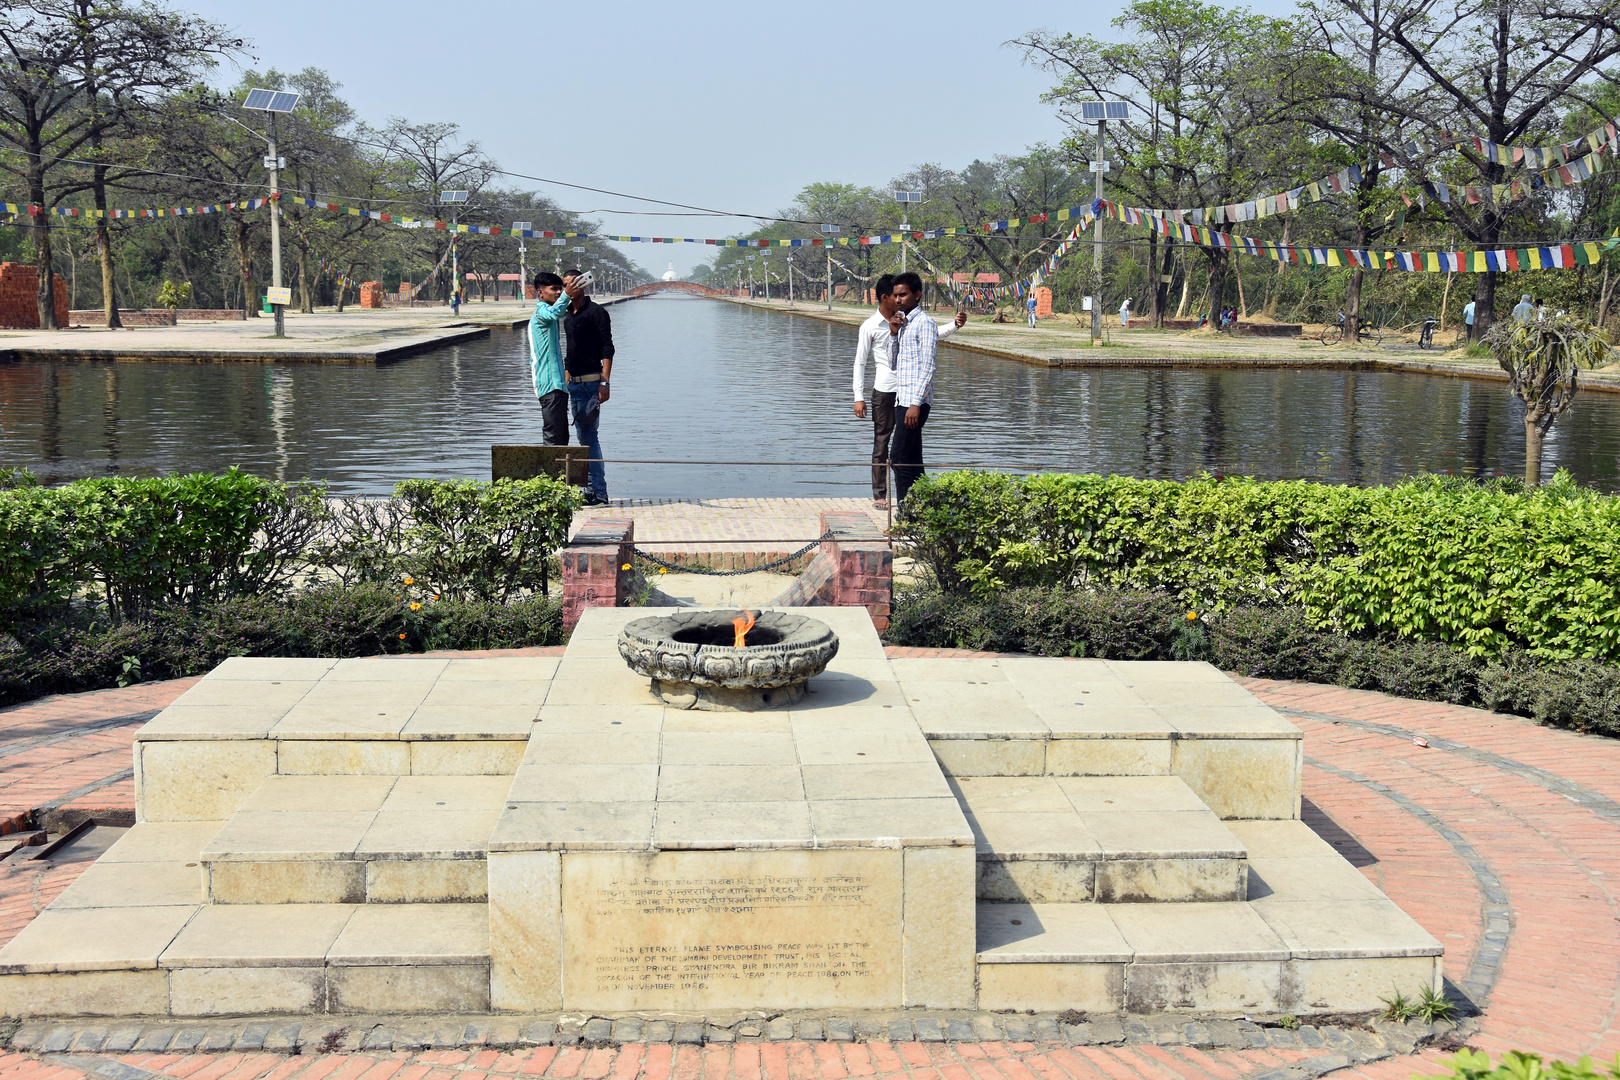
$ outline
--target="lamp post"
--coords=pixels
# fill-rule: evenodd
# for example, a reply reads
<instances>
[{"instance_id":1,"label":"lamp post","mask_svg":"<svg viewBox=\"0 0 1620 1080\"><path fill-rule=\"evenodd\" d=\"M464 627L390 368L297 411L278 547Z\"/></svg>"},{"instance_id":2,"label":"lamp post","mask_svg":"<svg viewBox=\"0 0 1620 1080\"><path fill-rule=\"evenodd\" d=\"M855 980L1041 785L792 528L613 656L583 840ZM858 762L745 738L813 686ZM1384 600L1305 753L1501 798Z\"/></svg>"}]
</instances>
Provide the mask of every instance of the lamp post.
<instances>
[{"instance_id":1,"label":"lamp post","mask_svg":"<svg viewBox=\"0 0 1620 1080\"><path fill-rule=\"evenodd\" d=\"M284 308L290 301L290 290L283 288L279 223L280 213L279 171L286 163L278 156L276 141L276 114L291 113L301 97L296 93L256 88L251 90L242 104L243 109L263 112L267 115L269 128L268 153L263 162L269 173L271 216L272 276L272 291L267 294L274 313L274 337L284 338Z\"/></svg>"},{"instance_id":2,"label":"lamp post","mask_svg":"<svg viewBox=\"0 0 1620 1080\"><path fill-rule=\"evenodd\" d=\"M920 204L923 200L923 193L912 191L894 191L894 199L902 205L903 220L902 225L901 247L902 259L902 273L907 270L907 249L909 238L909 205L914 204Z\"/></svg>"},{"instance_id":3,"label":"lamp post","mask_svg":"<svg viewBox=\"0 0 1620 1080\"><path fill-rule=\"evenodd\" d=\"M1082 120L1095 120L1097 124L1097 138L1091 169L1095 176L1095 199L1099 204L1104 194L1104 178L1110 163L1104 158L1106 122L1110 119L1127 119L1129 109L1128 103L1121 101L1099 101L1095 102L1082 102ZM1094 224L1094 258L1093 262L1091 339L1094 346L1101 338L1102 276L1102 245L1103 217L1098 206Z\"/></svg>"},{"instance_id":4,"label":"lamp post","mask_svg":"<svg viewBox=\"0 0 1620 1080\"><path fill-rule=\"evenodd\" d=\"M448 205L452 208L451 252L452 273L451 282L451 291L453 295L458 286L459 276L458 247L459 226L459 207L468 201L469 191L458 189L453 190L442 190L439 194L440 205Z\"/></svg>"},{"instance_id":5,"label":"lamp post","mask_svg":"<svg viewBox=\"0 0 1620 1080\"><path fill-rule=\"evenodd\" d=\"M824 223L820 227L824 236L824 251L826 258L826 305L829 313L832 309L832 261L830 255L830 249L825 245L830 242L829 238L840 231L838 224Z\"/></svg>"},{"instance_id":6,"label":"lamp post","mask_svg":"<svg viewBox=\"0 0 1620 1080\"><path fill-rule=\"evenodd\" d=\"M757 256L749 255L745 257L748 264L749 278L749 300L753 298L755 286L754 279L753 264Z\"/></svg>"},{"instance_id":7,"label":"lamp post","mask_svg":"<svg viewBox=\"0 0 1620 1080\"><path fill-rule=\"evenodd\" d=\"M520 285L519 298L521 298L528 285L527 276L526 258L525 233L531 231L533 227L532 222L522 221L524 222L514 222L512 227L519 239L520 269Z\"/></svg>"}]
</instances>

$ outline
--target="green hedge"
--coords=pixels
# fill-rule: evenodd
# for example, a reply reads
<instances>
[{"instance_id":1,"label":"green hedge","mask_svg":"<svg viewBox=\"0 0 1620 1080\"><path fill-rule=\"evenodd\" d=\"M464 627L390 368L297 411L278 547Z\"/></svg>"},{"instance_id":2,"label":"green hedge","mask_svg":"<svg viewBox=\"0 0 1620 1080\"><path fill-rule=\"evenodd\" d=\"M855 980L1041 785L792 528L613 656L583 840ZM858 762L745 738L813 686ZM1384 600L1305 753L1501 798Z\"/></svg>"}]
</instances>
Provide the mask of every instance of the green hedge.
<instances>
[{"instance_id":1,"label":"green hedge","mask_svg":"<svg viewBox=\"0 0 1620 1080\"><path fill-rule=\"evenodd\" d=\"M9 634L0 634L0 706L52 693L76 692L147 680L203 674L231 655L351 657L442 649L483 649L562 644L561 600L538 596L507 602L434 599L415 587L376 583L347 586L329 585L298 591L285 598L235 597L193 606L177 606L117 623L87 619L83 612L56 613L55 617L16 623Z\"/></svg>"},{"instance_id":2,"label":"green hedge","mask_svg":"<svg viewBox=\"0 0 1620 1080\"><path fill-rule=\"evenodd\" d=\"M1197 610L1290 604L1306 612L1314 626L1358 636L1381 635L1443 643L1485 658L1523 650L1540 659L1620 659L1620 500L1580 489L1565 474L1530 492L1514 481L1480 485L1429 476L1378 489L1204 477L1180 483L1066 474L1024 476L959 471L926 476L911 490L896 530L945 592L983 596L1022 586L1153 590Z\"/></svg>"},{"instance_id":3,"label":"green hedge","mask_svg":"<svg viewBox=\"0 0 1620 1080\"><path fill-rule=\"evenodd\" d=\"M411 576L447 600L508 601L543 588L553 553L563 544L580 496L571 487L546 479L490 483L412 480L401 483L390 500L331 499L319 484L270 482L232 470L224 475L86 479L57 488L40 487L14 477L0 492L0 627L73 603L98 609L110 621L141 619L175 607L195 608L232 597L280 597L309 583L397 582Z\"/></svg>"},{"instance_id":4,"label":"green hedge","mask_svg":"<svg viewBox=\"0 0 1620 1080\"><path fill-rule=\"evenodd\" d=\"M1613 736L1620 735L1620 666L1582 659L1544 662L1520 650L1486 658L1444 644L1398 637L1360 638L1318 628L1305 610L1296 606L1237 605L1190 620L1180 598L1158 591L1018 587L979 597L926 588L898 592L887 640L894 645L1128 660L1151 659L1207 660L1223 669L1262 678L1305 680L1387 692L1401 697L1471 705L1528 716L1542 723Z\"/></svg>"}]
</instances>

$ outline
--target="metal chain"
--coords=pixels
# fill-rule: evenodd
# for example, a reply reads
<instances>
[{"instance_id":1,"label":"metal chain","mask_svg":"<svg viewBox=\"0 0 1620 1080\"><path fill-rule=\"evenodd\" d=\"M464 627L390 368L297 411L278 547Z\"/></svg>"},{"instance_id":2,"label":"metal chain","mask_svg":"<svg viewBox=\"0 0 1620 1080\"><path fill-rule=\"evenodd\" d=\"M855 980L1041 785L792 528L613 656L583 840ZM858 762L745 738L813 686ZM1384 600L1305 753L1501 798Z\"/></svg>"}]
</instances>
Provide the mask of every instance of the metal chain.
<instances>
[{"instance_id":1,"label":"metal chain","mask_svg":"<svg viewBox=\"0 0 1620 1080\"><path fill-rule=\"evenodd\" d=\"M771 570L787 564L816 548L822 543L833 538L834 532L828 531L818 538L806 544L799 549L771 562L750 568L736 570L720 571L704 567L675 564L632 546L633 556L673 572L690 573L708 576L734 576Z\"/></svg>"}]
</instances>

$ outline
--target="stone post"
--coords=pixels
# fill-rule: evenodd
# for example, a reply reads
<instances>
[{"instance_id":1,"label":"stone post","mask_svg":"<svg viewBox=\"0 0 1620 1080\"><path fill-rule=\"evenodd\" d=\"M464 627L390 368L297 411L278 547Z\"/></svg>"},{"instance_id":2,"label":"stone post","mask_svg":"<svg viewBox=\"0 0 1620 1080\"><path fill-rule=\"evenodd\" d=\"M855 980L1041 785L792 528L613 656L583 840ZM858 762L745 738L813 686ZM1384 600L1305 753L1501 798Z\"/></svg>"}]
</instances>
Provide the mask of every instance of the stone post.
<instances>
[{"instance_id":1,"label":"stone post","mask_svg":"<svg viewBox=\"0 0 1620 1080\"><path fill-rule=\"evenodd\" d=\"M634 575L632 567L633 519L628 517L601 517L587 521L573 536L568 547L560 553L563 580L564 602L563 627L571 633L585 608L620 606L629 597Z\"/></svg>"}]
</instances>

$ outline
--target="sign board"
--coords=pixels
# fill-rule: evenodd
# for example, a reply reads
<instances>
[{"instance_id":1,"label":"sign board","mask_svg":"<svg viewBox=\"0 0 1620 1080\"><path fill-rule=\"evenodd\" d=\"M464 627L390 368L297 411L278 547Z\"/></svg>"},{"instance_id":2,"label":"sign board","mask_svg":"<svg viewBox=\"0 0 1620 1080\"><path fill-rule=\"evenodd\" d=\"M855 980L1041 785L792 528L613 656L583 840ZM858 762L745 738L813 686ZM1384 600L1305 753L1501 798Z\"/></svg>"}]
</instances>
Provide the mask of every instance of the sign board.
<instances>
[{"instance_id":1,"label":"sign board","mask_svg":"<svg viewBox=\"0 0 1620 1080\"><path fill-rule=\"evenodd\" d=\"M1103 160L1094 160L1090 162L1090 171L1094 173L1106 173L1110 167L1110 162Z\"/></svg>"},{"instance_id":2,"label":"sign board","mask_svg":"<svg viewBox=\"0 0 1620 1080\"><path fill-rule=\"evenodd\" d=\"M265 156L263 159L263 166L267 169L286 169L286 157L277 157Z\"/></svg>"},{"instance_id":3,"label":"sign board","mask_svg":"<svg viewBox=\"0 0 1620 1080\"><path fill-rule=\"evenodd\" d=\"M1084 296L1082 303L1082 311L1092 311L1092 296Z\"/></svg>"},{"instance_id":4,"label":"sign board","mask_svg":"<svg viewBox=\"0 0 1620 1080\"><path fill-rule=\"evenodd\" d=\"M268 287L266 291L267 301L273 305L286 306L292 304L292 292L290 287Z\"/></svg>"}]
</instances>

